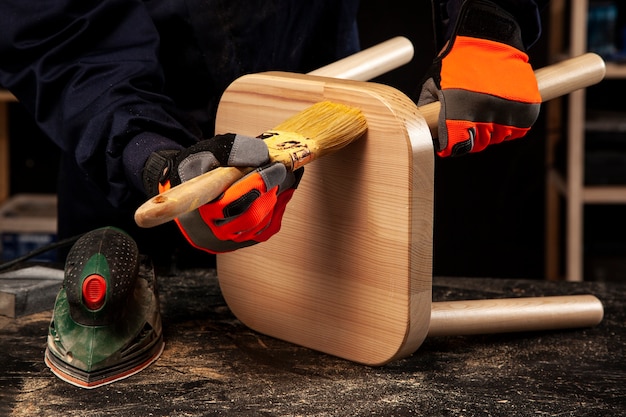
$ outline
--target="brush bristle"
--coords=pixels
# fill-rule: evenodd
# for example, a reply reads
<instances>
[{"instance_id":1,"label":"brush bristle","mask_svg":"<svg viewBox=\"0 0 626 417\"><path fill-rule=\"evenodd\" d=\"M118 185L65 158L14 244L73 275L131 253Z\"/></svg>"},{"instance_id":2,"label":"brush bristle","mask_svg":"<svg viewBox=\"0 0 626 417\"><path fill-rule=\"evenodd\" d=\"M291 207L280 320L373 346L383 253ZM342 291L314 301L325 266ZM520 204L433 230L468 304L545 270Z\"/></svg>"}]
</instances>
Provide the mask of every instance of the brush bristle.
<instances>
[{"instance_id":1,"label":"brush bristle","mask_svg":"<svg viewBox=\"0 0 626 417\"><path fill-rule=\"evenodd\" d=\"M318 157L341 148L358 138L367 131L367 123L366 118L360 109L339 103L324 101L315 104L286 120L273 129L277 131L295 132L316 142L319 146Z\"/></svg>"}]
</instances>

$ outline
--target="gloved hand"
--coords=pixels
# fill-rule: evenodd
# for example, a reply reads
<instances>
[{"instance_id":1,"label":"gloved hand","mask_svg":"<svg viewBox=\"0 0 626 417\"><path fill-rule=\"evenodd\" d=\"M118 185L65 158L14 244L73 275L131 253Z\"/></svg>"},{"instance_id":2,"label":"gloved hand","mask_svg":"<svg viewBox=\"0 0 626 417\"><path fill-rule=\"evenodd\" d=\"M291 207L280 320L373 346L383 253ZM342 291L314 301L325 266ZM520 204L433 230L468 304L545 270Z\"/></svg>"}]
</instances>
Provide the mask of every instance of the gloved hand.
<instances>
[{"instance_id":1,"label":"gloved hand","mask_svg":"<svg viewBox=\"0 0 626 417\"><path fill-rule=\"evenodd\" d=\"M512 15L492 2L485 0L467 0L463 5L451 37L439 56L435 59L423 86L417 105L422 105L438 100L441 104L438 128L439 132L435 145L438 155L445 157L481 151L491 144L522 137L528 132L536 120L540 109L541 98L534 73L525 52L520 28Z\"/></svg>"},{"instance_id":2,"label":"gloved hand","mask_svg":"<svg viewBox=\"0 0 626 417\"><path fill-rule=\"evenodd\" d=\"M235 134L226 134L202 141L182 151L162 151L152 154L146 164L143 175L145 188L150 197L220 166L259 167L227 189L219 198L202 206L198 209L177 218L176 222L184 236L195 247L213 254L231 251L265 241L279 230L286 205L290 200L299 182L303 172L302 168L291 173L280 163L270 163L268 149L263 140Z\"/></svg>"}]
</instances>

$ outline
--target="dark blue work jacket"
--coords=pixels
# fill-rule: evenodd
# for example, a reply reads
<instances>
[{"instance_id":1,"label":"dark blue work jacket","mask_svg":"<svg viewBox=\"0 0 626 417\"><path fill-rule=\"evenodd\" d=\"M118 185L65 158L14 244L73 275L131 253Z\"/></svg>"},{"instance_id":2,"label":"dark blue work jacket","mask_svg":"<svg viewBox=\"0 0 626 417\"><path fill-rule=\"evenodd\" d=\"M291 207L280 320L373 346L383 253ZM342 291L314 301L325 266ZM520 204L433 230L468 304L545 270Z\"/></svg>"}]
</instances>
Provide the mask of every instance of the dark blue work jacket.
<instances>
[{"instance_id":1,"label":"dark blue work jacket","mask_svg":"<svg viewBox=\"0 0 626 417\"><path fill-rule=\"evenodd\" d=\"M32 0L1 0L0 6L0 85L10 89L31 113L42 130L63 151L59 185L59 232L62 237L108 224L134 230L132 215L135 208L145 200L141 180L142 165L153 150L185 148L200 138L212 136L216 107L220 96L229 83L243 74L274 70L304 73L356 52L359 47L357 24L358 0ZM530 38L538 36L536 5L533 0L501 0L515 8L529 28ZM448 9L452 11L459 0L451 0Z\"/></svg>"}]
</instances>

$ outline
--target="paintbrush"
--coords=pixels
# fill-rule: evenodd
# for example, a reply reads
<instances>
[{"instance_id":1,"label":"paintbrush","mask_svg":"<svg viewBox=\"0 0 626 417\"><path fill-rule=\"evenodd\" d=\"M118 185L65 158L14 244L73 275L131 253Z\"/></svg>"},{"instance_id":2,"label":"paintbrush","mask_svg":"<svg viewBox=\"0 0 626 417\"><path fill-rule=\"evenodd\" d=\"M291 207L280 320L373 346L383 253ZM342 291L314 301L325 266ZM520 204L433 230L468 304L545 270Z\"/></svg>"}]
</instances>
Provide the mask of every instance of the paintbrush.
<instances>
[{"instance_id":1,"label":"paintbrush","mask_svg":"<svg viewBox=\"0 0 626 417\"><path fill-rule=\"evenodd\" d=\"M362 136L367 129L366 119L360 109L342 104L325 101L311 106L284 121L274 128L258 136L268 145L270 161L283 163L289 171L293 171L322 156L342 148ZM135 211L135 222L141 227L153 227L174 219L185 213L192 211L220 196L228 187L254 169L253 167L219 167L172 188L150 199Z\"/></svg>"}]
</instances>

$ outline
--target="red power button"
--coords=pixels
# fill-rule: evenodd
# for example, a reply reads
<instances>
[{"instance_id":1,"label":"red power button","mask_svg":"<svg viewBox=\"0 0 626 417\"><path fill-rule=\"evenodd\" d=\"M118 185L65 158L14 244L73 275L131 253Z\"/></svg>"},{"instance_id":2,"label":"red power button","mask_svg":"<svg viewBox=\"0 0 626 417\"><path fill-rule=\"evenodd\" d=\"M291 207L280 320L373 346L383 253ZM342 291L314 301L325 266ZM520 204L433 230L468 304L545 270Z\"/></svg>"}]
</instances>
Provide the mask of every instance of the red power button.
<instances>
[{"instance_id":1,"label":"red power button","mask_svg":"<svg viewBox=\"0 0 626 417\"><path fill-rule=\"evenodd\" d=\"M105 299L107 286L106 281L101 275L93 274L84 279L82 290L83 299L86 307L91 310L98 310L103 306Z\"/></svg>"}]
</instances>

